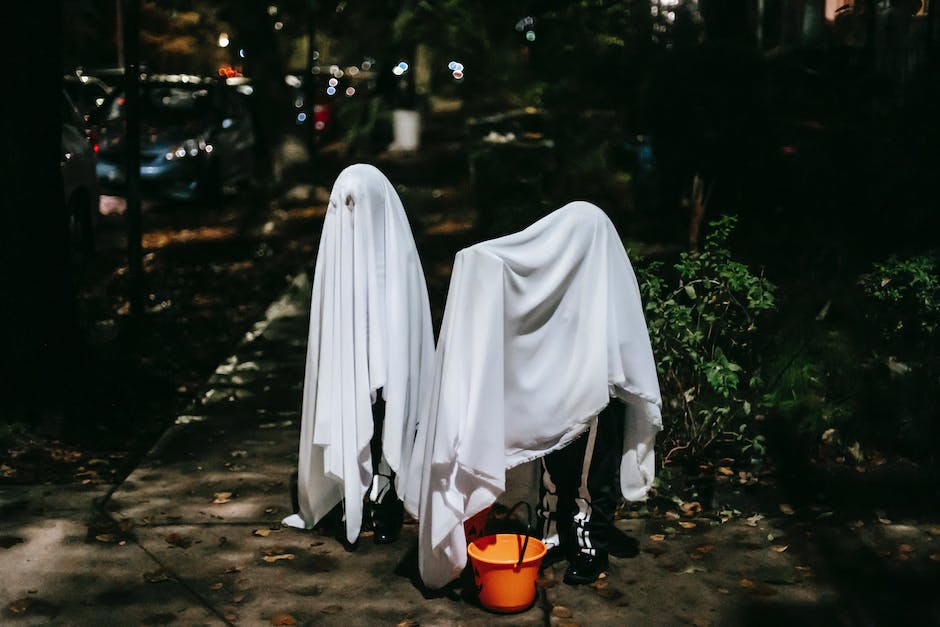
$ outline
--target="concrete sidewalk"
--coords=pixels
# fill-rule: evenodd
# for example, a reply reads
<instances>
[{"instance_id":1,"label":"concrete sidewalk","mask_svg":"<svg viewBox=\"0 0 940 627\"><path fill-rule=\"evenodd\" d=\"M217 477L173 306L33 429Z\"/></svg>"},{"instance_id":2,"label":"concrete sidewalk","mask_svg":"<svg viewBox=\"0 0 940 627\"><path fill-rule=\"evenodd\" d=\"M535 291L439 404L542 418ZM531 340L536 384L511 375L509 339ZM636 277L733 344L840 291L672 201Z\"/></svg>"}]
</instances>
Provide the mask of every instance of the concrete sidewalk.
<instances>
[{"instance_id":1,"label":"concrete sidewalk","mask_svg":"<svg viewBox=\"0 0 940 627\"><path fill-rule=\"evenodd\" d=\"M141 463L112 493L47 487L2 494L5 515L0 531L5 546L0 555L3 622L30 624L165 624L452 625L776 624L797 620L805 607L817 621L833 618L832 594L815 583L813 571L787 548L787 520L706 520L690 512L681 519L628 518L617 523L624 536L607 576L592 586L574 588L561 583L564 563L544 569L535 606L523 613L505 617L485 611L460 589L432 595L422 590L415 575L416 525L407 525L398 543L378 547L366 534L350 552L331 536L280 527L279 521L291 511L289 484L295 469L306 339L309 284L301 274L213 375L200 398L174 424ZM511 474L505 503L535 499L533 473L525 468ZM106 514L105 521L95 517L95 498Z\"/></svg>"}]
</instances>

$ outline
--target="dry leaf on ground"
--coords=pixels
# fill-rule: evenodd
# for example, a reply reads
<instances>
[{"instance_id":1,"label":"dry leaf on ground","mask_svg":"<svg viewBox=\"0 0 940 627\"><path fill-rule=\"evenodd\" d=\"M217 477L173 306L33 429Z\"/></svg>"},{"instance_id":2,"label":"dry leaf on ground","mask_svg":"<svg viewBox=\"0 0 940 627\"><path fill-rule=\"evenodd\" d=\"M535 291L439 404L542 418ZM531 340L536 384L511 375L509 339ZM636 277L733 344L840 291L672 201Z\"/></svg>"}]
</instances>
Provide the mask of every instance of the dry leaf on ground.
<instances>
[{"instance_id":1,"label":"dry leaf on ground","mask_svg":"<svg viewBox=\"0 0 940 627\"><path fill-rule=\"evenodd\" d=\"M678 524L683 528L687 529L691 529L697 527L696 523L687 521L680 521Z\"/></svg>"},{"instance_id":2,"label":"dry leaf on ground","mask_svg":"<svg viewBox=\"0 0 940 627\"><path fill-rule=\"evenodd\" d=\"M214 591L218 591L222 589L224 585L222 582L217 582L211 585L210 586L210 590Z\"/></svg>"},{"instance_id":3,"label":"dry leaf on ground","mask_svg":"<svg viewBox=\"0 0 940 627\"><path fill-rule=\"evenodd\" d=\"M31 602L29 598L23 597L10 602L7 606L8 611L13 614L21 614L25 612L28 608Z\"/></svg>"},{"instance_id":4,"label":"dry leaf on ground","mask_svg":"<svg viewBox=\"0 0 940 627\"><path fill-rule=\"evenodd\" d=\"M212 502L214 504L223 504L228 502L231 500L232 494L231 492L219 492L213 494L214 498Z\"/></svg>"},{"instance_id":5,"label":"dry leaf on ground","mask_svg":"<svg viewBox=\"0 0 940 627\"><path fill-rule=\"evenodd\" d=\"M734 474L733 470L727 467L722 466L717 469L719 473L726 476L730 476Z\"/></svg>"},{"instance_id":6,"label":"dry leaf on ground","mask_svg":"<svg viewBox=\"0 0 940 627\"><path fill-rule=\"evenodd\" d=\"M173 546L185 549L190 547L192 544L192 539L186 536L174 532L165 536L165 541L169 544Z\"/></svg>"},{"instance_id":7,"label":"dry leaf on ground","mask_svg":"<svg viewBox=\"0 0 940 627\"><path fill-rule=\"evenodd\" d=\"M282 560L292 560L296 557L294 554L286 553L287 554L266 555L261 558L268 563L273 563Z\"/></svg>"},{"instance_id":8,"label":"dry leaf on ground","mask_svg":"<svg viewBox=\"0 0 940 627\"><path fill-rule=\"evenodd\" d=\"M321 613L328 614L335 614L341 612L344 608L340 605L333 604L335 605L328 605L321 609Z\"/></svg>"},{"instance_id":9,"label":"dry leaf on ground","mask_svg":"<svg viewBox=\"0 0 940 627\"><path fill-rule=\"evenodd\" d=\"M757 526L758 522L764 518L764 514L757 513L745 519L745 522L748 526L755 527Z\"/></svg>"},{"instance_id":10,"label":"dry leaf on ground","mask_svg":"<svg viewBox=\"0 0 940 627\"><path fill-rule=\"evenodd\" d=\"M255 529L253 532L254 535L262 537L266 537L270 535L271 531L270 529L262 529L258 528L260 529Z\"/></svg>"},{"instance_id":11,"label":"dry leaf on ground","mask_svg":"<svg viewBox=\"0 0 940 627\"><path fill-rule=\"evenodd\" d=\"M782 553L786 551L788 549L789 545L772 545L771 548L774 551L778 553Z\"/></svg>"},{"instance_id":12,"label":"dry leaf on ground","mask_svg":"<svg viewBox=\"0 0 940 627\"><path fill-rule=\"evenodd\" d=\"M108 543L114 542L116 540L116 536L113 534L104 533L106 534L99 534L95 536L95 539L99 541L99 542Z\"/></svg>"},{"instance_id":13,"label":"dry leaf on ground","mask_svg":"<svg viewBox=\"0 0 940 627\"><path fill-rule=\"evenodd\" d=\"M654 542L661 542L665 540L665 535L663 534L653 534L649 536L649 539Z\"/></svg>"},{"instance_id":14,"label":"dry leaf on ground","mask_svg":"<svg viewBox=\"0 0 940 627\"><path fill-rule=\"evenodd\" d=\"M701 504L697 501L690 502L685 502L681 504L680 508L685 515L690 515L701 512L702 508Z\"/></svg>"},{"instance_id":15,"label":"dry leaf on ground","mask_svg":"<svg viewBox=\"0 0 940 627\"><path fill-rule=\"evenodd\" d=\"M778 505L780 511L785 515L793 515L795 512L794 508L791 505L784 503Z\"/></svg>"},{"instance_id":16,"label":"dry leaf on ground","mask_svg":"<svg viewBox=\"0 0 940 627\"><path fill-rule=\"evenodd\" d=\"M271 620L271 625L274 627L287 627L296 625L297 623L296 619L292 615L285 613L280 613L273 616Z\"/></svg>"},{"instance_id":17,"label":"dry leaf on ground","mask_svg":"<svg viewBox=\"0 0 940 627\"><path fill-rule=\"evenodd\" d=\"M559 618L570 618L573 616L572 612L568 607L561 605L555 605L552 609L552 616Z\"/></svg>"}]
</instances>

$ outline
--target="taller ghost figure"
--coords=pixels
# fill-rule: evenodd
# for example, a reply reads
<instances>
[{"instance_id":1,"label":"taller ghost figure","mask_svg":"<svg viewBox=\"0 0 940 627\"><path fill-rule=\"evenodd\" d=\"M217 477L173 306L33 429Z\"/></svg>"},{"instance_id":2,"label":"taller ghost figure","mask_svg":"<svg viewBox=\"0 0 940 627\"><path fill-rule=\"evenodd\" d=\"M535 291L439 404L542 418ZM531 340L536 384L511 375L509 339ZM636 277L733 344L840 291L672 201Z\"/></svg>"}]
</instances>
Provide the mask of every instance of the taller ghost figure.
<instances>
[{"instance_id":1,"label":"taller ghost figure","mask_svg":"<svg viewBox=\"0 0 940 627\"><path fill-rule=\"evenodd\" d=\"M285 524L309 529L341 501L345 501L345 529L348 542L357 540L363 520L363 504L367 493L375 504L391 493L397 504L395 490L410 459L422 395L432 372L434 343L426 283L410 226L398 195L386 177L373 166L358 163L343 170L334 183L323 228L314 274L304 385L298 471L299 512L283 520ZM374 419L373 406L379 407L384 399L384 421ZM381 425L381 445L372 439L377 425ZM401 509L398 503L398 526L401 522Z\"/></svg>"},{"instance_id":2,"label":"taller ghost figure","mask_svg":"<svg viewBox=\"0 0 940 627\"><path fill-rule=\"evenodd\" d=\"M654 478L654 439L662 424L660 391L637 281L619 236L607 216L597 206L577 201L557 210L521 232L464 248L456 257L439 338L428 408L419 427L405 492L405 508L419 518L419 566L422 580L437 589L456 577L467 562L463 522L492 504L505 489L505 469L539 458L546 460L546 484L558 502L557 511L570 517L565 528L573 533L567 582L578 583L597 576L598 518L613 516L597 489L591 475L619 472L619 492L628 500L644 500ZM576 460L553 459L564 452ZM606 457L600 467L591 460ZM612 397L618 402L608 409Z\"/></svg>"}]
</instances>

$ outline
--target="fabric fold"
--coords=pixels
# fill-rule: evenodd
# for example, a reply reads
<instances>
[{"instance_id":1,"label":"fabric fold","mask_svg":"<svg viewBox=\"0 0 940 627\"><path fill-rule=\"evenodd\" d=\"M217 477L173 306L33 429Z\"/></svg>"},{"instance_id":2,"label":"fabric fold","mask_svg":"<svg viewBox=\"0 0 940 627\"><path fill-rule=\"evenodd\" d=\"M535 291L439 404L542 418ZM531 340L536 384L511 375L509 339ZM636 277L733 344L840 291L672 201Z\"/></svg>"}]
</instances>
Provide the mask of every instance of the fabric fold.
<instances>
[{"instance_id":1,"label":"fabric fold","mask_svg":"<svg viewBox=\"0 0 940 627\"><path fill-rule=\"evenodd\" d=\"M626 499L643 500L654 478L653 440L661 427L659 387L636 278L616 230L599 207L575 201L518 233L478 244L457 253L438 343L434 371L403 493L407 510L419 518L419 567L424 584L437 589L457 577L467 561L462 522L492 504L505 489L505 470L563 447L580 434L614 394L626 402L624 453L621 465L621 489Z\"/></svg>"},{"instance_id":2,"label":"fabric fold","mask_svg":"<svg viewBox=\"0 0 940 627\"><path fill-rule=\"evenodd\" d=\"M347 539L352 543L358 537L362 520L362 502L372 482L370 441L373 435L372 405L380 388L386 404L382 446L383 457L396 474L398 493L403 493L402 472L409 465L422 399L428 388L433 362L433 334L425 279L408 220L394 187L376 167L359 163L344 169L334 184L324 224L314 274L304 387L298 469L299 513L284 519L286 525L310 528L344 498Z\"/></svg>"}]
</instances>

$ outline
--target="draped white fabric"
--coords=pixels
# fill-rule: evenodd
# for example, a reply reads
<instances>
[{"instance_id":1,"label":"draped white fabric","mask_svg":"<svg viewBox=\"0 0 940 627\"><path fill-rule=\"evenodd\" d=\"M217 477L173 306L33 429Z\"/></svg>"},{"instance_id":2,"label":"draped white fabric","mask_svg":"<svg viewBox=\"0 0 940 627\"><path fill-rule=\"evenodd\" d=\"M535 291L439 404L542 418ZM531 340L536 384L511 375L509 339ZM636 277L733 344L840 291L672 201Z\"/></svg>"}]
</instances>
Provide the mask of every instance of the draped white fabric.
<instances>
[{"instance_id":1,"label":"draped white fabric","mask_svg":"<svg viewBox=\"0 0 940 627\"><path fill-rule=\"evenodd\" d=\"M462 522L493 503L504 490L506 469L564 447L588 427L590 421L615 395L626 402L624 450L620 472L621 491L628 500L644 499L654 477L653 441L661 426L659 387L636 278L615 228L600 209L584 201L564 206L523 231L463 249L456 258L438 343L429 406L420 423L405 493L406 509L419 518L419 563L422 579L429 587L441 587L457 576L466 563L466 543Z\"/></svg>"},{"instance_id":2,"label":"draped white fabric","mask_svg":"<svg viewBox=\"0 0 940 627\"><path fill-rule=\"evenodd\" d=\"M398 194L384 175L373 166L358 163L343 170L334 184L320 242L312 291L311 314L304 385L298 473L300 512L283 520L290 526L311 528L344 497L347 539L352 543L358 537L362 519L362 502L373 478L370 442L373 432L372 404L380 387L386 403L382 451L387 464L397 472L408 466L421 403L421 395L432 372L434 345L426 283L409 224Z\"/></svg>"}]
</instances>

